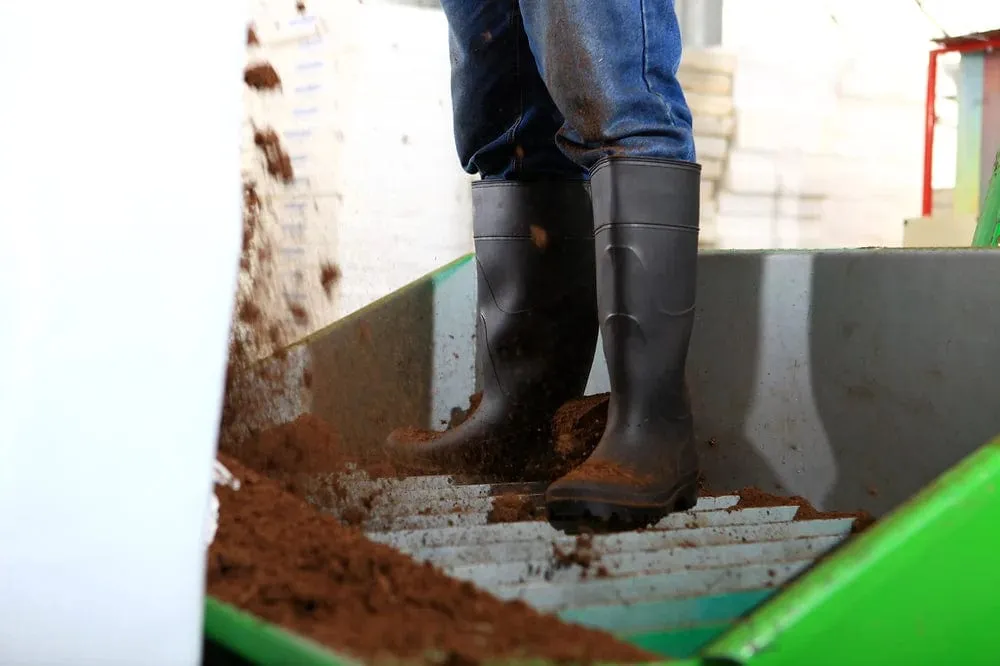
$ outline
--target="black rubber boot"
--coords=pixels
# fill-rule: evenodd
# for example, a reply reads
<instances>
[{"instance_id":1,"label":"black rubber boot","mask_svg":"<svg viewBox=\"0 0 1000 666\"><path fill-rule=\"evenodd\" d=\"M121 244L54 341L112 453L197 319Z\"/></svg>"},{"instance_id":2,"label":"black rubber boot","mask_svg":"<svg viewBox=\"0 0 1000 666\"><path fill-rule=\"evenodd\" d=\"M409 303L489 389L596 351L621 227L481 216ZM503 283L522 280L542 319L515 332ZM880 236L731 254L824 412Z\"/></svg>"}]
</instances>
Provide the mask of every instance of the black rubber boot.
<instances>
[{"instance_id":1,"label":"black rubber boot","mask_svg":"<svg viewBox=\"0 0 1000 666\"><path fill-rule=\"evenodd\" d=\"M549 519L555 527L569 532L585 528L601 531L631 529L653 524L669 512L693 507L697 499L698 465L689 400L685 383L685 366L694 315L699 214L700 166L692 163L628 158L611 158L600 161L593 169L591 185L594 207L599 319L609 374L611 393L607 425L599 444L584 464L551 485L545 495Z\"/></svg>"},{"instance_id":2,"label":"black rubber boot","mask_svg":"<svg viewBox=\"0 0 1000 666\"><path fill-rule=\"evenodd\" d=\"M469 418L462 424L425 442L408 438L403 430L389 436L390 450L412 470L483 475L504 479L543 478L554 449L551 440L551 420L555 411L568 400L582 396L592 366L597 336L596 292L593 247L593 216L586 182L551 181L527 183L486 181L473 184L474 232L478 279L477 355L482 373L482 401Z\"/></svg>"}]
</instances>

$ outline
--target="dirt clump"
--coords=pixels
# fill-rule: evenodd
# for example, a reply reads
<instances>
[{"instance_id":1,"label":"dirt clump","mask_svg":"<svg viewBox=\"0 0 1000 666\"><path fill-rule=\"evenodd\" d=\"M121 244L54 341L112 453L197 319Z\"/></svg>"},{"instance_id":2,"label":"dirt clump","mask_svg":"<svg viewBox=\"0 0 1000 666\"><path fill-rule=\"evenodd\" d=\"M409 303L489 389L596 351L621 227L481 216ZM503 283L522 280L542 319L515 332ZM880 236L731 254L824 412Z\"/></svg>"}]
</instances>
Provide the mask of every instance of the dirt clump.
<instances>
[{"instance_id":1,"label":"dirt clump","mask_svg":"<svg viewBox=\"0 0 1000 666\"><path fill-rule=\"evenodd\" d=\"M581 533L576 537L573 547L568 550L561 549L558 544L553 544L553 560L555 569L565 569L574 566L579 566L582 570L582 576L586 577L591 567L600 560L600 555L594 550L593 535L589 533Z\"/></svg>"},{"instance_id":2,"label":"dirt clump","mask_svg":"<svg viewBox=\"0 0 1000 666\"><path fill-rule=\"evenodd\" d=\"M806 498L799 496L783 496L772 494L754 487L745 487L734 493L740 497L739 503L728 511L734 511L749 508L763 508L793 505L799 507L793 519L797 521L805 520L850 518L854 520L852 527L852 534L861 533L875 523L875 518L867 511L844 512L822 511L815 508Z\"/></svg>"},{"instance_id":3,"label":"dirt clump","mask_svg":"<svg viewBox=\"0 0 1000 666\"><path fill-rule=\"evenodd\" d=\"M339 267L332 263L328 262L323 262L320 266L320 284L327 298L332 298L332 292L333 288L340 278L341 274Z\"/></svg>"},{"instance_id":4,"label":"dirt clump","mask_svg":"<svg viewBox=\"0 0 1000 666\"><path fill-rule=\"evenodd\" d=\"M558 478L583 463L596 447L604 432L607 417L608 401L608 394L600 394L569 401L557 410L552 421L552 432L555 455L553 462L553 468L550 473L551 478Z\"/></svg>"},{"instance_id":5,"label":"dirt clump","mask_svg":"<svg viewBox=\"0 0 1000 666\"><path fill-rule=\"evenodd\" d=\"M283 183L288 184L294 182L294 172L290 157L284 149L278 135L272 128L256 129L254 136L254 143L264 155L268 174Z\"/></svg>"},{"instance_id":6,"label":"dirt clump","mask_svg":"<svg viewBox=\"0 0 1000 666\"><path fill-rule=\"evenodd\" d=\"M343 525L285 491L273 481L251 471L230 457L220 458L242 483L240 491L218 488L221 506L218 533L208 553L207 589L210 595L291 631L361 659L442 659L448 663L479 663L492 659L536 658L575 663L651 661L654 656L601 632L566 623L553 616L542 614L519 602L505 602L386 547L367 540L359 530Z\"/></svg>"},{"instance_id":7,"label":"dirt clump","mask_svg":"<svg viewBox=\"0 0 1000 666\"><path fill-rule=\"evenodd\" d=\"M253 25L247 25L247 34L246 45L249 47L255 46L259 46L260 42L256 33L255 29Z\"/></svg>"},{"instance_id":8,"label":"dirt clump","mask_svg":"<svg viewBox=\"0 0 1000 666\"><path fill-rule=\"evenodd\" d=\"M517 493L505 493L494 498L487 519L487 524L524 522L540 520L544 518L543 512L539 512L534 500L530 496Z\"/></svg>"},{"instance_id":9,"label":"dirt clump","mask_svg":"<svg viewBox=\"0 0 1000 666\"><path fill-rule=\"evenodd\" d=\"M244 71L244 81L246 85L258 91L271 90L280 90L282 84L279 75L271 64L266 62L248 66Z\"/></svg>"}]
</instances>

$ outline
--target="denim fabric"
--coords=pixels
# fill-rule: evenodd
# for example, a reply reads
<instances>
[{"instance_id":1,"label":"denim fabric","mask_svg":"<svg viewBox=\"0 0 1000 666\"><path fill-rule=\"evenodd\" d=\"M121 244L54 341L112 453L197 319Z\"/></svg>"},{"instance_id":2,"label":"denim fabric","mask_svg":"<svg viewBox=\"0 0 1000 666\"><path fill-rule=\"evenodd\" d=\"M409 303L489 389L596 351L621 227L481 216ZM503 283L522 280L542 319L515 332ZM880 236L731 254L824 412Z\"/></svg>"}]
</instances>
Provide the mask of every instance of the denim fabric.
<instances>
[{"instance_id":1,"label":"denim fabric","mask_svg":"<svg viewBox=\"0 0 1000 666\"><path fill-rule=\"evenodd\" d=\"M530 180L553 178L586 179L590 166L606 155L695 161L690 110L676 77L681 55L681 40L673 0L441 0L450 28L455 139L464 170L487 179Z\"/></svg>"}]
</instances>

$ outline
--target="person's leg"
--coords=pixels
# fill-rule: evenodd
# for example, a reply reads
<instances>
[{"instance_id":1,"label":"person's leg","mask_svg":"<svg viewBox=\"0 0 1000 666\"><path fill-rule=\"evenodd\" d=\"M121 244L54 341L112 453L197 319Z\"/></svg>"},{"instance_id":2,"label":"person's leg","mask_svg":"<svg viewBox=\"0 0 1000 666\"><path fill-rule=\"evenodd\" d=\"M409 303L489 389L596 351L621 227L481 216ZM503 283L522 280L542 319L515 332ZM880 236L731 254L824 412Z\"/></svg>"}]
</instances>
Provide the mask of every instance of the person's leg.
<instances>
[{"instance_id":1,"label":"person's leg","mask_svg":"<svg viewBox=\"0 0 1000 666\"><path fill-rule=\"evenodd\" d=\"M588 170L602 157L636 157L688 161L695 161L691 114L676 75L681 59L681 38L673 0L519 0L530 47L548 90L566 121L557 133L558 146L573 160Z\"/></svg>"},{"instance_id":2,"label":"person's leg","mask_svg":"<svg viewBox=\"0 0 1000 666\"><path fill-rule=\"evenodd\" d=\"M698 466L689 402L684 383L685 363L694 315L700 176L695 159L690 112L676 77L682 51L673 0L520 0L527 33L546 85L566 121L558 134L559 147L574 161L591 170L599 317L611 388L608 423L596 450L583 465L552 485L546 493L550 521L564 529L577 529L585 523L597 528L627 528L654 522L667 512L692 505L696 499Z\"/></svg>"},{"instance_id":3,"label":"person's leg","mask_svg":"<svg viewBox=\"0 0 1000 666\"><path fill-rule=\"evenodd\" d=\"M485 180L532 181L550 179L586 180L587 171L563 153L556 145L555 136L565 122L539 73L524 28L517 0L443 0L442 5L448 21L452 70L451 81L455 140L460 162L469 174L478 174Z\"/></svg>"},{"instance_id":4,"label":"person's leg","mask_svg":"<svg viewBox=\"0 0 1000 666\"><path fill-rule=\"evenodd\" d=\"M460 158L467 172L480 174L483 180L473 185L473 222L478 278L477 350L483 393L478 407L465 422L443 434L415 437L406 428L390 435L389 444L399 463L423 471L462 472L517 479L529 475L545 476L553 447L549 428L554 411L566 401L583 394L596 347L597 325L592 209L586 182L588 172L556 147L555 137L564 120L548 93L532 57L516 0L444 0L443 5L450 24L453 72L452 79L456 142Z\"/></svg>"}]
</instances>

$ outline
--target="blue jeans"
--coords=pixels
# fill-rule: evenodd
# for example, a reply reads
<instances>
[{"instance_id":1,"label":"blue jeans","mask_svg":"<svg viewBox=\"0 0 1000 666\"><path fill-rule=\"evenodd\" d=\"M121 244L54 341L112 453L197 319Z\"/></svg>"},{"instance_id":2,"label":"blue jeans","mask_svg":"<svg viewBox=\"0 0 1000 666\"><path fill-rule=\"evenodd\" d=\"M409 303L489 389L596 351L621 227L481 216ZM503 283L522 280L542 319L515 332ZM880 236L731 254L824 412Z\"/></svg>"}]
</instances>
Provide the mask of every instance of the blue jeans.
<instances>
[{"instance_id":1,"label":"blue jeans","mask_svg":"<svg viewBox=\"0 0 1000 666\"><path fill-rule=\"evenodd\" d=\"M455 139L463 169L484 179L526 180L551 179L586 179L591 166L605 155L695 161L691 113L676 77L681 55L681 40L673 0L441 0L450 28Z\"/></svg>"}]
</instances>

